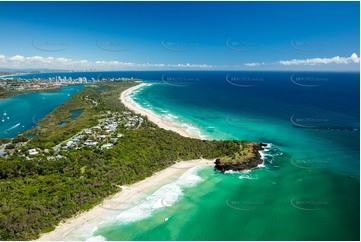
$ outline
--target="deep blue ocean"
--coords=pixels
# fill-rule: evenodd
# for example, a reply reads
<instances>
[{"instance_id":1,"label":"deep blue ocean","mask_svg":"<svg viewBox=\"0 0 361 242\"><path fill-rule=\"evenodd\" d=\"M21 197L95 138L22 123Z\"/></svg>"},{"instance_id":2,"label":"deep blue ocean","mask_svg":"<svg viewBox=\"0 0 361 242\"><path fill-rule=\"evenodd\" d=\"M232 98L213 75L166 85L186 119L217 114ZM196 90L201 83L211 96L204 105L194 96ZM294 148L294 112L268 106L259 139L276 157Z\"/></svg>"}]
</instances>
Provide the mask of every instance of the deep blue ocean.
<instances>
[{"instance_id":1,"label":"deep blue ocean","mask_svg":"<svg viewBox=\"0 0 361 242\"><path fill-rule=\"evenodd\" d=\"M267 143L271 146L265 151L265 166L247 173L219 174L207 169L194 173L202 180L193 187L184 188L178 204L174 210L154 208L149 218L138 220L125 224L116 220L111 223L97 229L91 236L109 240L359 240L360 213L359 209L360 143L360 82L359 73L325 72L238 72L216 71L154 71L152 72L97 72L40 74L36 77L64 76L96 78L129 77L140 78L150 84L132 93L132 98L140 105L168 119L176 122L205 139L242 139ZM195 205L192 210L185 213L182 208L190 206L189 200ZM163 216L170 218L164 224ZM7 110L12 108L0 107Z\"/></svg>"}]
</instances>

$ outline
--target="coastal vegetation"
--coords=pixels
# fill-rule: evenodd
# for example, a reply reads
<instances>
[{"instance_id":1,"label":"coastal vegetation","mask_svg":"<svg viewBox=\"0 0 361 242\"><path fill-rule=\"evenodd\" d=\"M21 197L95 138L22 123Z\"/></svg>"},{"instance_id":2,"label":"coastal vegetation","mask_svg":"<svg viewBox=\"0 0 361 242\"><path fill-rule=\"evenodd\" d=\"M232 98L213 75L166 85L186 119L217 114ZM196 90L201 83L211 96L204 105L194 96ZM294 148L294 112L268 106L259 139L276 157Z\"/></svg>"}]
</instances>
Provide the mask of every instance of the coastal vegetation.
<instances>
[{"instance_id":1,"label":"coastal vegetation","mask_svg":"<svg viewBox=\"0 0 361 242\"><path fill-rule=\"evenodd\" d=\"M133 81L124 81L115 83L101 83L86 87L52 112L39 122L34 128L19 135L13 139L0 140L6 146L6 150L9 155L0 159L0 240L29 240L37 238L40 234L51 231L63 220L71 217L80 212L87 210L100 203L106 197L121 190L120 186L133 183L143 179L181 160L200 159L198 158L213 159L220 157L224 160L256 158L253 146L255 144L247 141L210 141L187 138L173 132L162 129L143 116L138 115L126 108L119 100L119 94L128 88L137 84ZM74 119L71 115L73 110L81 110L80 115Z\"/></svg>"},{"instance_id":2,"label":"coastal vegetation","mask_svg":"<svg viewBox=\"0 0 361 242\"><path fill-rule=\"evenodd\" d=\"M263 147L267 146L266 144L251 142L242 142L239 148L234 150L230 152L224 156L217 158L215 162L215 169L220 170L218 171L224 172L230 170L235 171L239 171L250 170L256 168L263 163L263 161L259 152L265 149ZM233 142L239 143L236 141L228 141Z\"/></svg>"},{"instance_id":3,"label":"coastal vegetation","mask_svg":"<svg viewBox=\"0 0 361 242\"><path fill-rule=\"evenodd\" d=\"M59 86L52 85L48 83L44 85L37 80L35 81L24 81L8 79L4 79L0 78L0 99L3 98L7 98L13 96L24 94L32 92L38 92L45 91L49 92L53 91L54 92L59 90Z\"/></svg>"}]
</instances>

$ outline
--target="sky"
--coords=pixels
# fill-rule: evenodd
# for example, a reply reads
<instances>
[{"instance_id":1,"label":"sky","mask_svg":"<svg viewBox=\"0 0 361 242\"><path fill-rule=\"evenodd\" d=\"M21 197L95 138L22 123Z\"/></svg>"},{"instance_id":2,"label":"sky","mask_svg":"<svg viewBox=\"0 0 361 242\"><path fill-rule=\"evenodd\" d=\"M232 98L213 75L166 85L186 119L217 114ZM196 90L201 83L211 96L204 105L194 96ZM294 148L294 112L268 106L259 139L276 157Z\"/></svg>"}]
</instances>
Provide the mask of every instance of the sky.
<instances>
[{"instance_id":1,"label":"sky","mask_svg":"<svg viewBox=\"0 0 361 242\"><path fill-rule=\"evenodd\" d=\"M104 70L314 70L359 71L360 53L360 2L0 2L0 68L28 68L99 71Z\"/></svg>"}]
</instances>

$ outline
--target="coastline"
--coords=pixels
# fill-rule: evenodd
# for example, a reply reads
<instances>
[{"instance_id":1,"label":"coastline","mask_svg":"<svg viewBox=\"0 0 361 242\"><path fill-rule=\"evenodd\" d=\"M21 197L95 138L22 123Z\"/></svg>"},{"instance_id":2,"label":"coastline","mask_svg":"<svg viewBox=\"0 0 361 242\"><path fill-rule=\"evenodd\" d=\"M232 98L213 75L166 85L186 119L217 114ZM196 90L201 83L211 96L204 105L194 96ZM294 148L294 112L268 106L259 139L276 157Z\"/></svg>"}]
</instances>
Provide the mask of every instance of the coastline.
<instances>
[{"instance_id":1,"label":"coastline","mask_svg":"<svg viewBox=\"0 0 361 242\"><path fill-rule=\"evenodd\" d=\"M120 94L120 99L123 104L129 109L135 112L135 113L143 115L148 117L148 119L157 125L161 128L175 132L185 137L198 139L202 139L203 138L199 136L194 134L189 133L188 131L175 122L169 121L171 120L166 120L160 116L156 115L155 113L150 110L145 109L136 104L129 96L130 93L146 85L145 83L141 83L128 89L124 91Z\"/></svg>"},{"instance_id":2,"label":"coastline","mask_svg":"<svg viewBox=\"0 0 361 242\"><path fill-rule=\"evenodd\" d=\"M125 206L130 204L140 198L153 189L168 184L170 181L175 180L187 171L193 168L198 167L214 167L214 160L198 159L194 160L180 161L164 169L143 180L130 185L121 186L121 191L105 199L99 204L87 211L81 212L70 218L60 222L53 231L39 235L41 236L35 241L52 241L67 240L73 237L81 231L84 235L91 236L92 231L101 223L112 218L119 213ZM160 127L177 133L185 137L192 138L201 139L201 137L188 133L186 129L175 123L168 120L165 122L163 118L155 114L151 111L143 108L136 104L129 96L131 92L146 85L145 83L141 83L126 90L121 93L119 99L127 108L137 113L148 117L148 119Z\"/></svg>"},{"instance_id":3,"label":"coastline","mask_svg":"<svg viewBox=\"0 0 361 242\"><path fill-rule=\"evenodd\" d=\"M74 232L80 229L87 224L100 222L102 218L106 218L107 214L109 214L109 210L115 210L120 209L131 201L133 201L143 194L155 187L165 185L171 180L177 179L179 177L188 170L197 167L213 166L214 160L198 159L194 160L180 161L169 167L157 172L150 177L130 185L121 186L121 191L103 200L101 204L95 206L87 211L81 212L73 217L59 223L53 231L39 235L41 236L35 241L57 241L65 239ZM128 89L121 93L120 98L121 102L128 108L139 114L145 115L152 121L162 128L176 132L183 136L193 138L201 138L194 135L189 134L186 130L181 127L179 127L175 124L167 125L161 118L150 111L137 107L135 103L131 103L131 99L128 97L129 93L145 85L143 83ZM106 209L104 208L104 204L108 204Z\"/></svg>"},{"instance_id":4,"label":"coastline","mask_svg":"<svg viewBox=\"0 0 361 242\"><path fill-rule=\"evenodd\" d=\"M198 160L181 161L167 168L157 172L150 177L130 185L125 186L121 186L122 190L108 198L104 199L102 203L94 207L87 211L81 213L60 223L56 227L53 231L41 235L36 241L56 241L63 240L73 232L79 229L84 225L98 220L102 216L109 212L109 209L119 209L131 201L133 201L143 193L155 187L167 184L169 180L178 178L180 176L189 169L196 167L200 167L213 166L213 160L198 159ZM108 204L106 209L103 204Z\"/></svg>"}]
</instances>

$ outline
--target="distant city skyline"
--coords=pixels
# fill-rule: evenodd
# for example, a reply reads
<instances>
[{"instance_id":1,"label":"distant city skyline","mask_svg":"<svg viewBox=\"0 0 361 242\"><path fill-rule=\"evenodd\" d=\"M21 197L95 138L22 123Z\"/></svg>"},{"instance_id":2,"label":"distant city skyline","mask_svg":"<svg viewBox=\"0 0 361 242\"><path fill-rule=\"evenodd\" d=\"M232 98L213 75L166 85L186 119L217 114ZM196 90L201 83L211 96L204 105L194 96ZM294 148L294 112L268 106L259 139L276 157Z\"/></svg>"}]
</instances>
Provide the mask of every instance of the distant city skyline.
<instances>
[{"instance_id":1,"label":"distant city skyline","mask_svg":"<svg viewBox=\"0 0 361 242\"><path fill-rule=\"evenodd\" d=\"M27 69L55 69L80 71L167 70L308 70L359 71L360 53L360 23L359 2L0 2L0 27L3 33L0 39L0 68Z\"/></svg>"}]
</instances>

